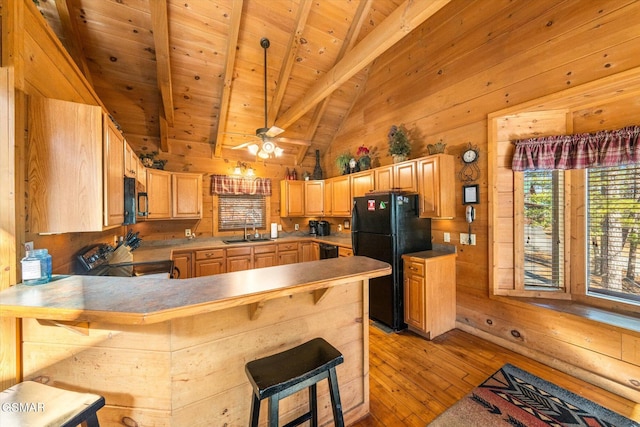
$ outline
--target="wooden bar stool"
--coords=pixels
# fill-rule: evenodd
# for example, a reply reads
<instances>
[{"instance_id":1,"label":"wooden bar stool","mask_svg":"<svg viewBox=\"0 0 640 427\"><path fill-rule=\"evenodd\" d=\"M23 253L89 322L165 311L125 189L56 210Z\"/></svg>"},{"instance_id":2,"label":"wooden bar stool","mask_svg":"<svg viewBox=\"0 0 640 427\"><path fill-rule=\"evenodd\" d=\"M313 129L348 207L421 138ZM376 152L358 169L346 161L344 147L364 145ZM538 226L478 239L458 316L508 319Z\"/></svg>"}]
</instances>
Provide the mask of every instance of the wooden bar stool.
<instances>
[{"instance_id":1,"label":"wooden bar stool","mask_svg":"<svg viewBox=\"0 0 640 427\"><path fill-rule=\"evenodd\" d=\"M104 397L95 394L75 392L60 389L32 381L25 381L0 392L0 426L5 427L20 427L24 426L35 427L55 426L66 427L75 427L84 422L87 427L99 427L97 416L97 411L105 405Z\"/></svg>"},{"instance_id":2,"label":"wooden bar stool","mask_svg":"<svg viewBox=\"0 0 640 427\"><path fill-rule=\"evenodd\" d=\"M254 390L252 402L250 421L251 426L258 426L260 403L263 399L269 398L269 409L268 418L270 427L277 427L279 416L279 400L284 398L305 388L309 388L309 411L289 423L284 427L294 427L310 419L312 427L318 426L316 384L323 379L328 378L335 427L343 427L344 423L335 367L343 362L343 355L335 348L322 338L316 338L294 348L269 356L249 362L244 367Z\"/></svg>"}]
</instances>

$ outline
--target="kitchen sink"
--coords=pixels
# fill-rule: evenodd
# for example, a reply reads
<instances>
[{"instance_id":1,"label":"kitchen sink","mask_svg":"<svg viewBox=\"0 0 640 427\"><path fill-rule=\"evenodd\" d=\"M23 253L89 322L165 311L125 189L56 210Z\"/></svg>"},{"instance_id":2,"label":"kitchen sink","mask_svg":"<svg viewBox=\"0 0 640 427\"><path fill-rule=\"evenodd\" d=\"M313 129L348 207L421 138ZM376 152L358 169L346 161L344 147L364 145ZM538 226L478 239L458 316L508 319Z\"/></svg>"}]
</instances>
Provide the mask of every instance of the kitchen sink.
<instances>
[{"instance_id":1,"label":"kitchen sink","mask_svg":"<svg viewBox=\"0 0 640 427\"><path fill-rule=\"evenodd\" d=\"M273 241L273 239L267 238L253 238L249 239L238 239L224 240L222 241L226 244L247 243L258 242Z\"/></svg>"}]
</instances>

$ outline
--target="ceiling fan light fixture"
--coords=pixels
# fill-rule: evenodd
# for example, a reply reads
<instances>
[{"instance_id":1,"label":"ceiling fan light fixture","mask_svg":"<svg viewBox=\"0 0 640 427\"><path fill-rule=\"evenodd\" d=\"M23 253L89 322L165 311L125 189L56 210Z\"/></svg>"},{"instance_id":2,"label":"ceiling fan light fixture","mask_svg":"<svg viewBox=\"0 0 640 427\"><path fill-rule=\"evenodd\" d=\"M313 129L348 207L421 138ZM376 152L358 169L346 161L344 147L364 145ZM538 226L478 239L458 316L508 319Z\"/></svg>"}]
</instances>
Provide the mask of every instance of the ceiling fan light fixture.
<instances>
[{"instance_id":1,"label":"ceiling fan light fixture","mask_svg":"<svg viewBox=\"0 0 640 427\"><path fill-rule=\"evenodd\" d=\"M279 157L283 154L284 150L282 148L278 147L276 147L274 151L274 153L276 157Z\"/></svg>"},{"instance_id":2,"label":"ceiling fan light fixture","mask_svg":"<svg viewBox=\"0 0 640 427\"><path fill-rule=\"evenodd\" d=\"M262 145L262 151L266 152L267 154L271 154L275 151L276 147L276 146L273 142L269 140L265 140Z\"/></svg>"},{"instance_id":3,"label":"ceiling fan light fixture","mask_svg":"<svg viewBox=\"0 0 640 427\"><path fill-rule=\"evenodd\" d=\"M247 148L249 152L253 155L257 155L260 149L260 147L256 144L252 144L247 147Z\"/></svg>"},{"instance_id":4,"label":"ceiling fan light fixture","mask_svg":"<svg viewBox=\"0 0 640 427\"><path fill-rule=\"evenodd\" d=\"M269 154L262 150L260 150L257 155L259 156L257 157L264 159L268 159L270 157Z\"/></svg>"}]
</instances>

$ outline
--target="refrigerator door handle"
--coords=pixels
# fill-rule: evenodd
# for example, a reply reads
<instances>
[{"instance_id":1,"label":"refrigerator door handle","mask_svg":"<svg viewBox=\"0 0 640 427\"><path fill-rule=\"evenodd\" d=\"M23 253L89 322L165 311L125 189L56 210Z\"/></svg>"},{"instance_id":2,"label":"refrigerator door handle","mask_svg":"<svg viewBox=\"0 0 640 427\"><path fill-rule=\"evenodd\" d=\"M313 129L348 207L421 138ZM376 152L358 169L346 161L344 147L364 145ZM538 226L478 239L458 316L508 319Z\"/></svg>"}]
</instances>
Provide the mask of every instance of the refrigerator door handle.
<instances>
[{"instance_id":1,"label":"refrigerator door handle","mask_svg":"<svg viewBox=\"0 0 640 427\"><path fill-rule=\"evenodd\" d=\"M356 255L358 254L357 244L357 240L356 236L358 232L358 217L356 207L356 201L354 198L353 202L352 211L352 218L351 223L352 231L351 235L352 241L352 250L355 256Z\"/></svg>"}]
</instances>

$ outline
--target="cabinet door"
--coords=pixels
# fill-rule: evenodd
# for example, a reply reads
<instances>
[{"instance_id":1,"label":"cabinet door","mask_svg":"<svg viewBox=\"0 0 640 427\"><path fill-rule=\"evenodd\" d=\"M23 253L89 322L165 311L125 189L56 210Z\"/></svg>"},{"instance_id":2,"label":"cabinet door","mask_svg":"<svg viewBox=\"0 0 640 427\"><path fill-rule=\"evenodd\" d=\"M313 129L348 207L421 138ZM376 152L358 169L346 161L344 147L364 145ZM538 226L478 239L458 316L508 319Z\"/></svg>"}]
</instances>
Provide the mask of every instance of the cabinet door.
<instances>
[{"instance_id":1,"label":"cabinet door","mask_svg":"<svg viewBox=\"0 0 640 427\"><path fill-rule=\"evenodd\" d=\"M259 253L254 255L254 268L260 268L273 266L277 265L277 258L275 252L271 252L269 253Z\"/></svg>"},{"instance_id":2,"label":"cabinet door","mask_svg":"<svg viewBox=\"0 0 640 427\"><path fill-rule=\"evenodd\" d=\"M28 126L28 192L30 231L34 233L102 231L105 218L103 207L103 118L101 108L87 105L32 96L29 103Z\"/></svg>"},{"instance_id":3,"label":"cabinet door","mask_svg":"<svg viewBox=\"0 0 640 427\"><path fill-rule=\"evenodd\" d=\"M374 174L373 170L369 170L355 174L350 176L351 184L351 197L357 197L366 195L369 192L375 189L374 186Z\"/></svg>"},{"instance_id":4,"label":"cabinet door","mask_svg":"<svg viewBox=\"0 0 640 427\"><path fill-rule=\"evenodd\" d=\"M314 180L312 181L304 181L305 214L307 216L324 216L324 181L320 180Z\"/></svg>"},{"instance_id":5,"label":"cabinet door","mask_svg":"<svg viewBox=\"0 0 640 427\"><path fill-rule=\"evenodd\" d=\"M299 181L281 180L281 189L280 200L281 208L280 217L301 217L305 215L304 185L304 181Z\"/></svg>"},{"instance_id":6,"label":"cabinet door","mask_svg":"<svg viewBox=\"0 0 640 427\"><path fill-rule=\"evenodd\" d=\"M410 325L426 333L425 295L425 285L423 277L409 273L405 273L405 286L404 290L405 302L405 322Z\"/></svg>"},{"instance_id":7,"label":"cabinet door","mask_svg":"<svg viewBox=\"0 0 640 427\"><path fill-rule=\"evenodd\" d=\"M338 249L338 256L341 257L347 257L352 256L354 255L352 249L339 246Z\"/></svg>"},{"instance_id":8,"label":"cabinet door","mask_svg":"<svg viewBox=\"0 0 640 427\"><path fill-rule=\"evenodd\" d=\"M449 155L436 155L423 158L418 163L419 188L420 200L420 217L435 218L451 218L455 216L455 180L453 168L453 156Z\"/></svg>"},{"instance_id":9,"label":"cabinet door","mask_svg":"<svg viewBox=\"0 0 640 427\"><path fill-rule=\"evenodd\" d=\"M137 177L137 157L132 149L129 144L128 145L125 140L124 147L124 170L125 176L135 178Z\"/></svg>"},{"instance_id":10,"label":"cabinet door","mask_svg":"<svg viewBox=\"0 0 640 427\"><path fill-rule=\"evenodd\" d=\"M282 265L298 263L299 261L299 257L298 250L290 250L288 251L280 251L278 254L278 265Z\"/></svg>"},{"instance_id":11,"label":"cabinet door","mask_svg":"<svg viewBox=\"0 0 640 427\"><path fill-rule=\"evenodd\" d=\"M376 190L391 190L394 186L394 178L393 180L394 170L393 165L389 165L391 166L375 168L374 171L374 184Z\"/></svg>"},{"instance_id":12,"label":"cabinet door","mask_svg":"<svg viewBox=\"0 0 640 427\"><path fill-rule=\"evenodd\" d=\"M252 260L250 256L239 256L237 257L227 257L226 262L227 272L231 272L248 270L252 268Z\"/></svg>"},{"instance_id":13,"label":"cabinet door","mask_svg":"<svg viewBox=\"0 0 640 427\"><path fill-rule=\"evenodd\" d=\"M175 253L172 258L174 264L174 268L172 274L172 278L177 279L184 279L192 277L192 255L189 251L189 253Z\"/></svg>"},{"instance_id":14,"label":"cabinet door","mask_svg":"<svg viewBox=\"0 0 640 427\"><path fill-rule=\"evenodd\" d=\"M147 189L149 210L148 217L150 219L170 219L172 211L171 194L171 173L169 172L149 168L147 171Z\"/></svg>"},{"instance_id":15,"label":"cabinet door","mask_svg":"<svg viewBox=\"0 0 640 427\"><path fill-rule=\"evenodd\" d=\"M339 177L332 180L333 184L332 193L332 216L347 217L351 215L351 205L352 201L351 196L351 192L349 176L345 175L346 176Z\"/></svg>"},{"instance_id":16,"label":"cabinet door","mask_svg":"<svg viewBox=\"0 0 640 427\"><path fill-rule=\"evenodd\" d=\"M195 277L199 277L212 275L221 274L225 272L225 258L217 258L215 259L201 260L197 260L195 264Z\"/></svg>"},{"instance_id":17,"label":"cabinet door","mask_svg":"<svg viewBox=\"0 0 640 427\"><path fill-rule=\"evenodd\" d=\"M300 258L300 262L304 262L311 261L318 259L314 255L314 250L313 243L311 242L303 242L299 244ZM319 254L319 248L318 250L318 256Z\"/></svg>"},{"instance_id":18,"label":"cabinet door","mask_svg":"<svg viewBox=\"0 0 640 427\"><path fill-rule=\"evenodd\" d=\"M402 191L413 192L417 192L418 190L416 161L410 161L399 163L394 165L394 186Z\"/></svg>"},{"instance_id":19,"label":"cabinet door","mask_svg":"<svg viewBox=\"0 0 640 427\"><path fill-rule=\"evenodd\" d=\"M120 226L124 221L124 152L125 142L123 136L105 113L104 118L104 179L104 227Z\"/></svg>"},{"instance_id":20,"label":"cabinet door","mask_svg":"<svg viewBox=\"0 0 640 427\"><path fill-rule=\"evenodd\" d=\"M202 218L202 176L199 174L173 173L171 178L172 182L172 218Z\"/></svg>"},{"instance_id":21,"label":"cabinet door","mask_svg":"<svg viewBox=\"0 0 640 427\"><path fill-rule=\"evenodd\" d=\"M139 158L136 159L137 170L136 177L138 182L145 191L146 191L147 181L147 176L146 169Z\"/></svg>"},{"instance_id":22,"label":"cabinet door","mask_svg":"<svg viewBox=\"0 0 640 427\"><path fill-rule=\"evenodd\" d=\"M329 179L324 181L324 204L325 216L334 216L333 211L332 199L333 185L333 180Z\"/></svg>"}]
</instances>

